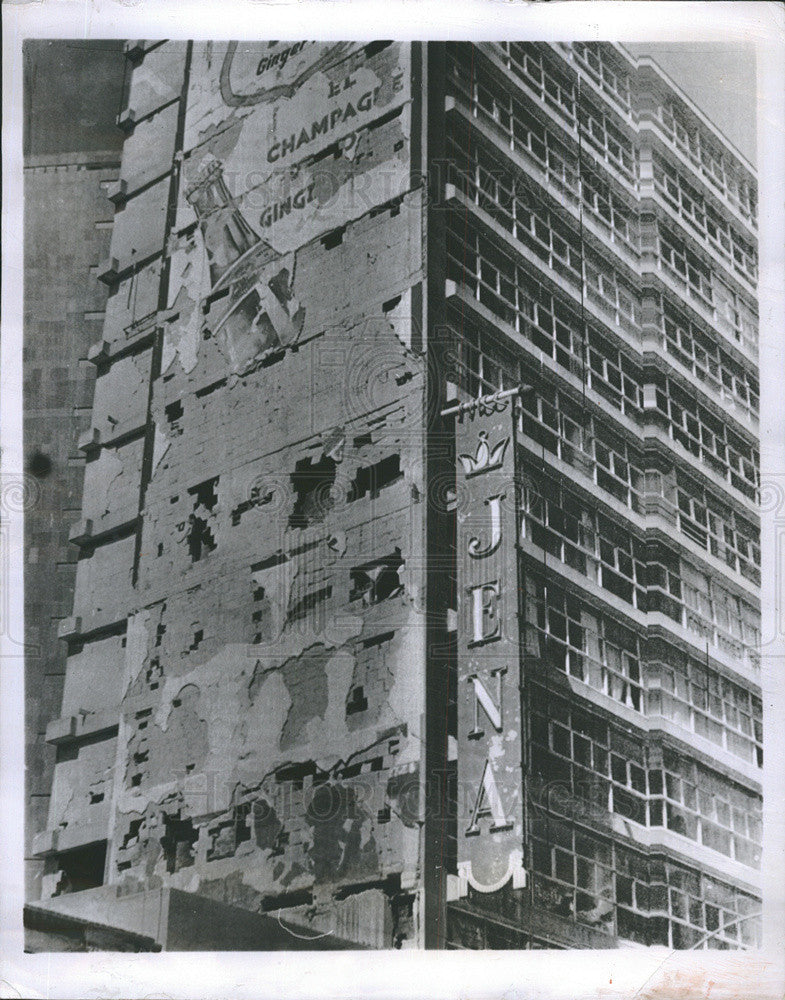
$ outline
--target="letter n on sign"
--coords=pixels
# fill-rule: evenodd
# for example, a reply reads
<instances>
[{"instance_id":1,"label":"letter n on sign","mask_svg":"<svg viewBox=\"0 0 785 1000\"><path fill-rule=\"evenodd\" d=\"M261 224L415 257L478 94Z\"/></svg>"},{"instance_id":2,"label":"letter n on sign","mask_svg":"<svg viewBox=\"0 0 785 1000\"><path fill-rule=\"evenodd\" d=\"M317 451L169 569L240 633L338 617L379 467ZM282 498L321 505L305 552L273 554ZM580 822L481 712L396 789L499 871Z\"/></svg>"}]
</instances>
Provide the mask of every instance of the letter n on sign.
<instances>
[{"instance_id":1,"label":"letter n on sign","mask_svg":"<svg viewBox=\"0 0 785 1000\"><path fill-rule=\"evenodd\" d=\"M495 892L511 878L516 889L526 884L522 863L523 835L523 799L517 561L514 420L514 398L479 404L456 420L456 446L458 615L457 661L458 677L458 878L449 880L448 899L464 895L470 883L477 891Z\"/></svg>"}]
</instances>

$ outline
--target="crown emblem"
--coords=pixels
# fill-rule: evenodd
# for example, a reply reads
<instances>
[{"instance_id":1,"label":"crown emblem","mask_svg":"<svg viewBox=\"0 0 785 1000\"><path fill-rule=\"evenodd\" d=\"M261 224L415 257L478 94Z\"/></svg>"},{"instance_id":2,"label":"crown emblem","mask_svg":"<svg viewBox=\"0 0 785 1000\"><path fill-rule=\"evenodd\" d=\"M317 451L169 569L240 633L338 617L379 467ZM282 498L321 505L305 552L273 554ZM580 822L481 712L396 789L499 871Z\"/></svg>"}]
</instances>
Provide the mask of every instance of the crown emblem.
<instances>
[{"instance_id":1,"label":"crown emblem","mask_svg":"<svg viewBox=\"0 0 785 1000\"><path fill-rule=\"evenodd\" d=\"M479 434L480 440L474 457L464 454L458 456L463 466L466 477L469 478L493 469L499 468L503 462L506 449L509 442L509 437L504 440L491 449L489 445L487 432L483 430Z\"/></svg>"}]
</instances>

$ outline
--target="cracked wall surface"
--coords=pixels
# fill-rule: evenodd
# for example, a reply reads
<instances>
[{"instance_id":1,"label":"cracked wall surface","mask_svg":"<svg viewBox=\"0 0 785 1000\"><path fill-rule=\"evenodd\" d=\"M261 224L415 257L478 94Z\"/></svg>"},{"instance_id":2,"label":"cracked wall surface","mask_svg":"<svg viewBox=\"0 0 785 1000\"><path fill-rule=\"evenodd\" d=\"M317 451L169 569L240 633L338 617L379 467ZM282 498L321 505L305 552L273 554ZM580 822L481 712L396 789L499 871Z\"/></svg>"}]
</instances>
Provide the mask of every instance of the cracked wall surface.
<instances>
[{"instance_id":1,"label":"cracked wall surface","mask_svg":"<svg viewBox=\"0 0 785 1000\"><path fill-rule=\"evenodd\" d=\"M420 349L419 284L423 277L423 192L410 184L411 70L407 45L195 43L139 43L124 121L128 131L110 255L102 277L111 285L103 337L94 352L98 376L90 436L74 614L63 634L70 644L66 700L56 728L60 759L48 833L50 895L67 891L64 844L106 846L105 880L125 892L170 885L257 911L281 909L297 924L377 946L411 946L417 941L417 889L420 875L423 678L423 446L425 363Z\"/></svg>"}]
</instances>

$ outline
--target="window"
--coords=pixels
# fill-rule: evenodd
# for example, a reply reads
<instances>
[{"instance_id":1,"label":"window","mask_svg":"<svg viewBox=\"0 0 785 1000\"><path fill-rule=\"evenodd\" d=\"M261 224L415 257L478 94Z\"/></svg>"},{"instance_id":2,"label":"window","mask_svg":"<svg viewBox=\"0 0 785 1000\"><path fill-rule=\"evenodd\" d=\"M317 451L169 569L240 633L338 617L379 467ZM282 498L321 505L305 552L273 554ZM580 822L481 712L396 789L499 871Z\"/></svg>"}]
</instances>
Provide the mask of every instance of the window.
<instances>
[{"instance_id":1,"label":"window","mask_svg":"<svg viewBox=\"0 0 785 1000\"><path fill-rule=\"evenodd\" d=\"M709 336L679 313L667 302L663 300L661 321L664 348L694 375L707 386L714 396L731 404L735 410L747 418L758 416L759 402L759 385L756 377L731 357L714 338Z\"/></svg>"},{"instance_id":2,"label":"window","mask_svg":"<svg viewBox=\"0 0 785 1000\"><path fill-rule=\"evenodd\" d=\"M682 651L660 639L652 639L649 643L646 671L647 685L646 702L648 715L662 715L749 763L761 767L763 759L762 742L762 705L759 697L745 688L722 676L708 663L688 656Z\"/></svg>"},{"instance_id":3,"label":"window","mask_svg":"<svg viewBox=\"0 0 785 1000\"><path fill-rule=\"evenodd\" d=\"M682 111L671 101L666 100L658 106L656 114L660 127L714 188L731 204L748 223L755 225L757 221L756 195L749 181L728 158L695 120L688 121Z\"/></svg>"},{"instance_id":4,"label":"window","mask_svg":"<svg viewBox=\"0 0 785 1000\"><path fill-rule=\"evenodd\" d=\"M670 438L697 457L718 475L750 499L755 499L759 481L758 465L759 459L758 450L697 401L694 394L689 394L672 380L661 375L655 389L655 401Z\"/></svg>"},{"instance_id":5,"label":"window","mask_svg":"<svg viewBox=\"0 0 785 1000\"><path fill-rule=\"evenodd\" d=\"M677 491L679 529L693 542L757 585L760 581L760 553L759 534L756 528L734 512L720 500L686 477L683 473L678 473L679 487Z\"/></svg>"},{"instance_id":6,"label":"window","mask_svg":"<svg viewBox=\"0 0 785 1000\"><path fill-rule=\"evenodd\" d=\"M656 777L656 785L663 788L662 807L653 810L651 826L661 825L751 867L759 867L761 836L761 805L759 797L687 758L683 758L665 748L662 767L652 769L661 772L662 778ZM660 799L655 799L650 805L658 804Z\"/></svg>"},{"instance_id":7,"label":"window","mask_svg":"<svg viewBox=\"0 0 785 1000\"><path fill-rule=\"evenodd\" d=\"M522 523L522 536L633 606L645 610L645 553L643 543L581 498L578 493L541 474L525 474L524 479L524 517ZM610 463L612 454L603 448L601 459ZM553 421L559 418L554 410ZM602 448L595 440L595 449Z\"/></svg>"},{"instance_id":8,"label":"window","mask_svg":"<svg viewBox=\"0 0 785 1000\"><path fill-rule=\"evenodd\" d=\"M549 583L546 591L541 582L527 574L526 593L526 615L529 631L526 640L527 654L546 660L553 666L636 711L642 711L640 646L637 634L608 615L600 612L568 594L555 584Z\"/></svg>"}]
</instances>

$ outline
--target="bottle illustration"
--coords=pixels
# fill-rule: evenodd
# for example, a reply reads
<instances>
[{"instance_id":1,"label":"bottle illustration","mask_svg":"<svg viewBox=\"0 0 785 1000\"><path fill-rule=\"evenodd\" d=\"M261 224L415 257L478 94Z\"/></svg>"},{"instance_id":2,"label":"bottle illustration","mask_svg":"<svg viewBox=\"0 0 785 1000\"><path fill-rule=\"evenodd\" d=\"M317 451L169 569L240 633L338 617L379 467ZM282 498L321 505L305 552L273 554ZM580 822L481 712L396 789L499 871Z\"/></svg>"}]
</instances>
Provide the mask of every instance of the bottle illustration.
<instances>
[{"instance_id":1,"label":"bottle illustration","mask_svg":"<svg viewBox=\"0 0 785 1000\"><path fill-rule=\"evenodd\" d=\"M293 343L298 337L303 325L304 311L292 297L291 285L292 267L269 243L258 236L246 220L226 184L221 161L211 157L200 166L196 179L185 189L185 196L195 211L209 261L211 291L202 305L212 334L227 344L235 362L242 364Z\"/></svg>"}]
</instances>

